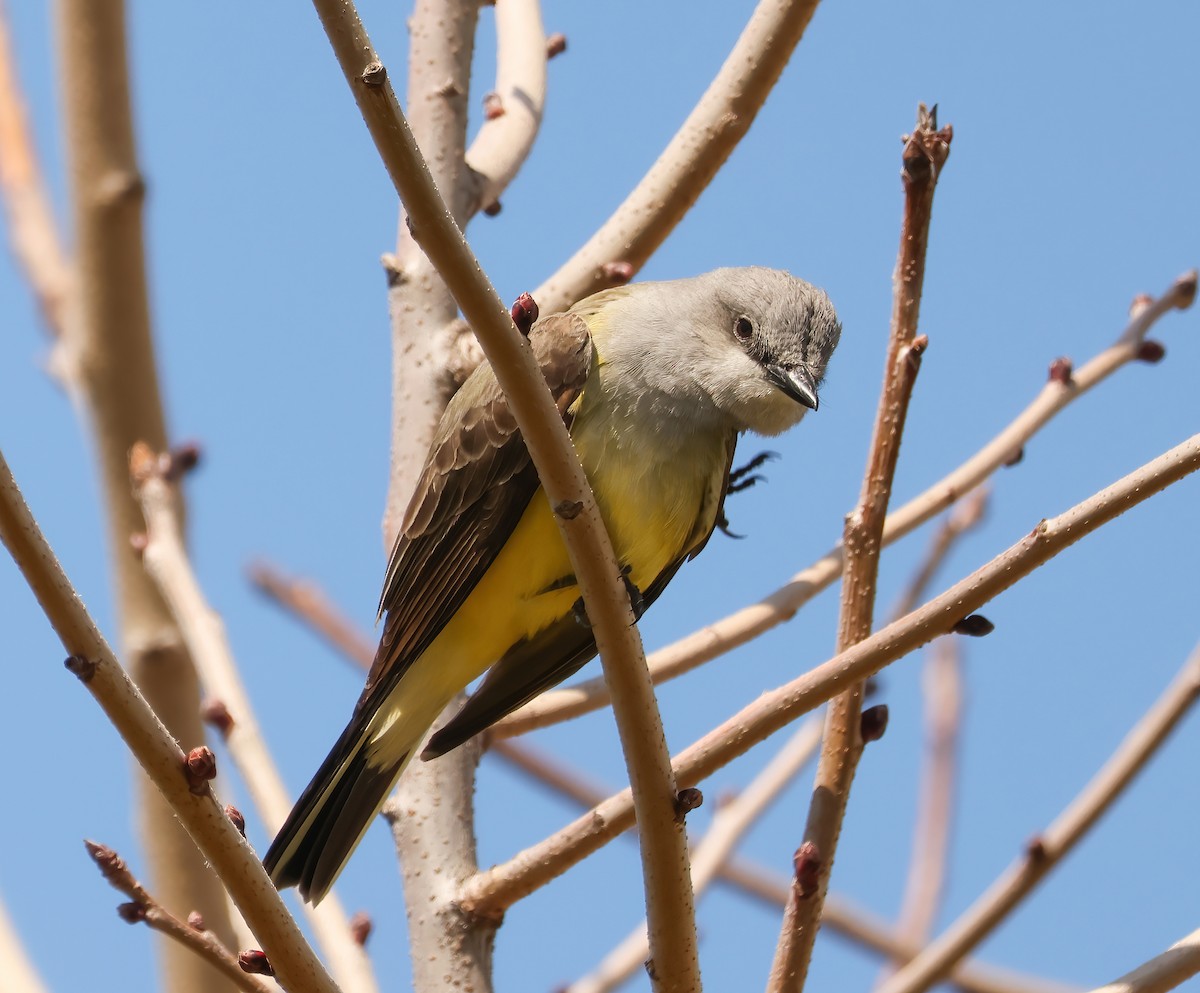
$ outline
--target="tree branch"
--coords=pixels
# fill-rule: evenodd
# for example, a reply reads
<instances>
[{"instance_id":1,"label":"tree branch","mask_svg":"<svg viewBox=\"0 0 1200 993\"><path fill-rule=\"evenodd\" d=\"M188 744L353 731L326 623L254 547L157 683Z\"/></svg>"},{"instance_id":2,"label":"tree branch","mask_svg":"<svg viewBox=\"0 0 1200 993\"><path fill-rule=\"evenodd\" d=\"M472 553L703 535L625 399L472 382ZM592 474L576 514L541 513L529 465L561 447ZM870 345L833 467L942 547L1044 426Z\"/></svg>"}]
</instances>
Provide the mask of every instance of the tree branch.
<instances>
[{"instance_id":1,"label":"tree branch","mask_svg":"<svg viewBox=\"0 0 1200 993\"><path fill-rule=\"evenodd\" d=\"M676 756L672 764L680 786L693 786L797 717L808 712L939 635L949 632L961 619L1082 538L1158 492L1200 468L1200 435L1196 435L1058 516L1039 523L1029 535L919 609L781 687L764 694ZM463 904L479 912L497 913L562 873L634 823L631 799L627 790L608 799L554 835L468 882L463 889Z\"/></svg>"},{"instance_id":2,"label":"tree branch","mask_svg":"<svg viewBox=\"0 0 1200 993\"><path fill-rule=\"evenodd\" d=\"M1091 992L1093 993L1164 993L1179 986L1188 979L1200 973L1200 929L1180 940L1163 953L1122 977Z\"/></svg>"},{"instance_id":3,"label":"tree branch","mask_svg":"<svg viewBox=\"0 0 1200 993\"><path fill-rule=\"evenodd\" d=\"M177 514L178 501L174 481L180 477L167 455L154 455L147 446L138 444L130 454L130 472L134 490L144 512L147 528L143 559L147 571L165 599L180 630L209 699L205 709L220 706L215 722L262 821L270 832L279 830L293 803L259 727L257 717L243 685L220 618L206 600L188 560ZM340 986L358 993L375 993L378 987L371 964L361 944L354 940L348 917L335 894L329 894L316 908L304 903L302 908Z\"/></svg>"},{"instance_id":4,"label":"tree branch","mask_svg":"<svg viewBox=\"0 0 1200 993\"><path fill-rule=\"evenodd\" d=\"M287 911L261 863L206 784L189 778L187 757L131 681L91 619L26 506L5 459L0 452L0 539L9 551L69 655L67 666L93 695L152 782L202 854L201 865L210 863L265 949L282 985L292 993L338 993L335 987ZM221 976L205 965L210 990L220 987ZM215 876L212 885L221 892Z\"/></svg>"},{"instance_id":5,"label":"tree branch","mask_svg":"<svg viewBox=\"0 0 1200 993\"><path fill-rule=\"evenodd\" d=\"M899 254L894 281L894 302L883 384L859 504L846 519L844 534L845 563L837 644L840 652L868 637L872 629L882 537L907 411L926 342L917 332L934 191L950 150L952 128L937 129L936 113L919 106L915 131L907 137L901 159L905 195ZM803 841L797 854L797 869L767 987L769 992L802 991L809 967L852 783L865 743L861 732L863 684L851 686L830 703ZM802 857L811 869L801 870Z\"/></svg>"},{"instance_id":6,"label":"tree branch","mask_svg":"<svg viewBox=\"0 0 1200 993\"><path fill-rule=\"evenodd\" d=\"M546 313L555 312L592 293L629 278L654 253L701 195L746 133L782 73L814 13L818 0L760 0L750 19L718 73L685 122L638 185L588 242L532 294ZM622 279L616 281L606 267L615 261L629 265Z\"/></svg>"},{"instance_id":7,"label":"tree branch","mask_svg":"<svg viewBox=\"0 0 1200 993\"><path fill-rule=\"evenodd\" d=\"M903 506L888 515L882 538L884 548L905 536L957 501L1020 453L1024 445L1062 409L1128 363L1145 357L1146 335L1160 317L1172 310L1190 308L1197 292L1197 274L1194 269L1180 277L1157 299L1139 298L1132 309L1132 318L1115 343L1072 372L1068 384L1050 378L1035 399L1008 425L973 456ZM791 618L804 605L838 579L843 570L843 553L840 544L769 596L653 653L647 661L656 684L676 677L743 644ZM490 729L495 736L510 736L579 716L607 705L610 699L602 680L588 680L570 688L547 692Z\"/></svg>"},{"instance_id":8,"label":"tree branch","mask_svg":"<svg viewBox=\"0 0 1200 993\"><path fill-rule=\"evenodd\" d=\"M4 904L0 900L0 975L4 976L7 993L49 993L34 965L27 955L20 938L7 914Z\"/></svg>"},{"instance_id":9,"label":"tree branch","mask_svg":"<svg viewBox=\"0 0 1200 993\"><path fill-rule=\"evenodd\" d=\"M658 991L694 990L700 987L685 830L676 813L676 791L662 728L629 600L593 495L526 340L520 336L440 198L411 135L380 62L352 6L344 0L314 0L317 10L388 171L408 209L415 236L450 287L467 321L475 331L510 404L564 538L614 700L614 711L637 807L648 917Z\"/></svg>"},{"instance_id":10,"label":"tree branch","mask_svg":"<svg viewBox=\"0 0 1200 993\"><path fill-rule=\"evenodd\" d=\"M67 355L61 367L76 371L100 465L123 651L133 677L151 707L178 740L198 745L204 741L197 678L172 618L129 544L131 535L142 530L141 514L129 490L127 460L131 446L140 439L160 450L167 449L167 435L155 365L146 281L141 218L145 184L137 163L128 79L123 0L59 0L56 4L64 113L77 261L78 317L67 321L58 347ZM233 945L234 934L223 892L166 803L149 782L137 776L137 803L143 844L154 889L164 904L176 911L197 909L224 943ZM172 943L159 943L164 988L180 993L211 993L225 984L220 976Z\"/></svg>"},{"instance_id":11,"label":"tree branch","mask_svg":"<svg viewBox=\"0 0 1200 993\"><path fill-rule=\"evenodd\" d=\"M1024 855L1006 870L980 898L934 942L880 987L878 993L918 993L929 988L945 975L950 967L977 946L1018 904L1059 863L1116 800L1157 751L1200 695L1200 648L1199 644L1162 696L1151 707L1085 788L1046 830L1030 842Z\"/></svg>"}]
</instances>

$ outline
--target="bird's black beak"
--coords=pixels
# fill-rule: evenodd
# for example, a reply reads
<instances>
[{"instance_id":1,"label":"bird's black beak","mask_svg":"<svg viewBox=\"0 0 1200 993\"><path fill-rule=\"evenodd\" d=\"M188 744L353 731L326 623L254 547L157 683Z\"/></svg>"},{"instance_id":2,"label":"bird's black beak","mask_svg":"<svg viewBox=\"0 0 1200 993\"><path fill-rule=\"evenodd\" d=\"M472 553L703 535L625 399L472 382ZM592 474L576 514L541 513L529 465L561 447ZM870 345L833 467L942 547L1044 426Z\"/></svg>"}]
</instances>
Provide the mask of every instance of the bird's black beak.
<instances>
[{"instance_id":1,"label":"bird's black beak","mask_svg":"<svg viewBox=\"0 0 1200 993\"><path fill-rule=\"evenodd\" d=\"M770 364L765 367L768 380L782 392L797 402L814 411L818 410L818 399L815 382L811 374L802 367L788 368L778 364Z\"/></svg>"}]
</instances>

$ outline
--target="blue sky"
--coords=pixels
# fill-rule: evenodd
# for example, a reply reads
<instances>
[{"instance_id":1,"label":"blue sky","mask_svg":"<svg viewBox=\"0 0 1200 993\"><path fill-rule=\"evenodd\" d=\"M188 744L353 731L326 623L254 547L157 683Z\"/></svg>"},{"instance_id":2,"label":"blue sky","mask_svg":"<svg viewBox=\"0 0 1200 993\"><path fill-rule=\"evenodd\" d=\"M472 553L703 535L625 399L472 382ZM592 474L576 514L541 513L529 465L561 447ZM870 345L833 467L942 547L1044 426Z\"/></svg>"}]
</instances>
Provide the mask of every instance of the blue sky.
<instances>
[{"instance_id":1,"label":"blue sky","mask_svg":"<svg viewBox=\"0 0 1200 993\"><path fill-rule=\"evenodd\" d=\"M1159 291L1200 260L1197 5L1186 2L976 5L929 2L822 5L778 89L725 169L641 275L661 279L751 262L785 268L827 288L846 326L817 414L778 442L768 482L730 502L741 543L718 538L678 578L641 625L649 649L770 591L833 544L859 489L886 337L900 210L899 135L910 128L918 101L935 102L956 133L936 202L921 325L930 339L896 479L899 499L915 494L981 445L1038 391L1055 356L1085 360L1117 336L1134 294ZM304 4L155 4L139 0L129 10L139 148L149 187L147 234L159 364L173 437L200 439L206 461L188 485L191 542L199 575L228 632L290 788L302 788L349 714L361 677L248 590L243 567L258 556L317 579L363 627L371 625L384 563L379 526L387 475L389 347L381 256L395 242L396 200L311 9ZM1072 549L985 609L997 632L965 646L969 700L945 924L964 908L1079 789L1164 686L1196 642L1199 481L1191 478ZM8 689L0 698L9 816L0 821L0 893L52 989L155 989L148 936L111 912L118 899L86 860L80 838L99 838L142 866L131 826L128 759L94 703L61 669L61 649L10 562L0 559ZM536 286L593 232L653 161L721 63L751 5L701 3L548 4L546 29L567 33L570 50L554 63L540 142L495 219L477 218L468 235L506 300ZM1196 926L1197 818L1194 717L1090 839L982 949L988 959L1086 986L1117 976ZM1168 351L1161 365L1131 367L1063 413L997 481L988 525L955 551L939 589L1019 536L1198 430L1199 318L1172 313L1155 332ZM48 348L27 291L7 252L0 255L0 445L81 593L106 631L115 634L93 459L72 409L41 370ZM547 990L591 968L641 915L634 847L619 843L510 912L496 946L498 989ZM892 725L861 765L835 871L835 887L886 916L896 912L906 871L922 725L916 656L881 677ZM679 749L742 704L831 654L837 595L827 592L785 627L661 693L670 744ZM775 914L720 888L701 904L702 956L709 990L760 986L778 932ZM573 817L576 811L486 759L479 781L480 860L497 862ZM66 216L53 39L44 3L10 0L6 5L42 156L61 216ZM376 917L373 952L386 989L407 989L403 909L385 830L375 829L346 872L341 896ZM534 739L615 786L623 768L609 714L597 714ZM749 838L748 852L785 871L803 827L809 772ZM820 940L810 989L862 989L877 966L835 938ZM405 77L407 7L374 1L360 10L395 80ZM928 528L885 555L879 603L886 610L920 556ZM473 107L492 84L491 11L483 11ZM768 755L761 750L706 783L709 800L745 781ZM249 836L262 850L268 839L252 817Z\"/></svg>"}]
</instances>

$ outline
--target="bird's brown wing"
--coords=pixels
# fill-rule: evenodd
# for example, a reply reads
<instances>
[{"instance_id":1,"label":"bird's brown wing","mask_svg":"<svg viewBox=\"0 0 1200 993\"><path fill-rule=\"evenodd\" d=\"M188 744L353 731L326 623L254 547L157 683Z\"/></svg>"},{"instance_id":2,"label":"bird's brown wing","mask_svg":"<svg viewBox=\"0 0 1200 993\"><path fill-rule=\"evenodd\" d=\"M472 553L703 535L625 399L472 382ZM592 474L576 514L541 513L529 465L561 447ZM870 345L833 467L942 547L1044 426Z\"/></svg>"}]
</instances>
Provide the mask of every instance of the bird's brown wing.
<instances>
[{"instance_id":1,"label":"bird's brown wing","mask_svg":"<svg viewBox=\"0 0 1200 993\"><path fill-rule=\"evenodd\" d=\"M369 716L388 695L411 664L420 657L474 589L512 533L538 487L538 478L508 403L489 366L479 368L453 398L440 424L389 561L379 608L386 617L382 638L355 713ZM564 421L570 423L569 409L585 383L593 354L586 324L578 315L558 314L539 322L530 335L530 344Z\"/></svg>"},{"instance_id":2,"label":"bird's brown wing","mask_svg":"<svg viewBox=\"0 0 1200 993\"><path fill-rule=\"evenodd\" d=\"M512 647L487 673L477 689L453 718L432 736L421 757L425 759L437 757L458 746L545 691L572 675L596 655L596 645L590 629L572 613L560 619L542 631ZM722 512L736 439L732 434L728 439L725 472L704 495L697 514L696 525L680 554L662 570L645 590L640 591L643 610L655 601L685 561L695 557L708 541Z\"/></svg>"}]
</instances>

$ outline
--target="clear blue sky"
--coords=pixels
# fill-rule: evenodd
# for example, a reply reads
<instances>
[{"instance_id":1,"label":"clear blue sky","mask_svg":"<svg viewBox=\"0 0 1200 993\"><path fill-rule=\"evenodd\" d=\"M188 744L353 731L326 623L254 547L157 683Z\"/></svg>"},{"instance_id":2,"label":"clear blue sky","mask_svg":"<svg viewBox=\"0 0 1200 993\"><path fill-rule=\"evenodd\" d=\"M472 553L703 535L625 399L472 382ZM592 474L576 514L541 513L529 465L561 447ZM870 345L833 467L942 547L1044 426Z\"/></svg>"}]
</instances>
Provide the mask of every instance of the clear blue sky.
<instances>
[{"instance_id":1,"label":"clear blue sky","mask_svg":"<svg viewBox=\"0 0 1200 993\"><path fill-rule=\"evenodd\" d=\"M651 649L771 590L834 543L859 487L887 330L900 207L899 135L911 126L917 101L936 102L956 136L936 202L921 328L930 338L899 469L898 496L909 497L971 453L1034 396L1053 357L1087 358L1116 337L1135 293L1160 291L1200 259L1198 6L1190 2L972 5L944 2L823 4L780 86L725 170L642 275L664 278L749 262L786 268L828 288L846 327L818 412L782 442L768 483L730 502L741 543L718 538L678 579L641 626ZM389 344L380 255L394 244L396 200L313 14L305 4L163 4L138 1L130 9L139 147L149 186L148 245L160 368L174 437L200 439L206 460L188 487L194 559L211 601L221 613L290 788L300 790L345 722L361 677L250 592L242 568L257 556L318 579L359 623L371 624L384 562L379 526L386 483ZM967 646L969 704L945 924L966 906L1081 786L1168 681L1197 639L1200 480L1192 479L1123 518L986 608L997 632ZM0 892L52 989L154 989L148 933L122 924L79 839L102 839L143 868L131 827L128 760L96 705L61 668L61 648L6 558L0 564L7 689L0 701L8 815L0 820ZM505 299L535 286L589 236L648 167L715 72L751 6L749 4L549 4L546 28L567 32L570 50L552 64L543 135L497 218L474 221L471 240ZM1103 982L1196 928L1197 721L1192 718L1096 833L983 949L988 959L1084 985ZM1129 368L1061 416L997 482L989 525L955 552L940 588L1055 514L1200 429L1200 313L1162 321L1165 362ZM48 349L23 281L0 252L0 445L95 617L115 637L94 467L74 413L40 369ZM634 847L618 843L508 914L495 951L499 989L545 991L590 968L641 915ZM884 916L896 912L905 876L922 722L915 656L882 677L892 726L863 760L837 864L834 885ZM837 597L827 593L784 628L661 693L670 742L678 749L737 707L831 653ZM702 958L711 991L760 987L777 934L776 914L720 888L701 905ZM377 919L372 949L386 989L407 989L403 911L385 830L375 829L343 878L343 900ZM574 816L575 810L486 760L480 778L481 860L498 861ZM65 205L54 52L45 4L8 0L20 68L57 205ZM624 768L607 713L534 739L614 785ZM747 843L753 856L786 871L802 828L809 772ZM873 980L876 964L832 937L820 941L811 990L858 990ZM406 6L372 1L361 12L395 79L404 79ZM925 546L918 535L885 556L880 606L885 611ZM745 781L767 756L762 751L715 776L691 825L704 828L715 797ZM474 103L492 85L491 11L483 10ZM252 816L249 836L261 850L269 839Z\"/></svg>"}]
</instances>

